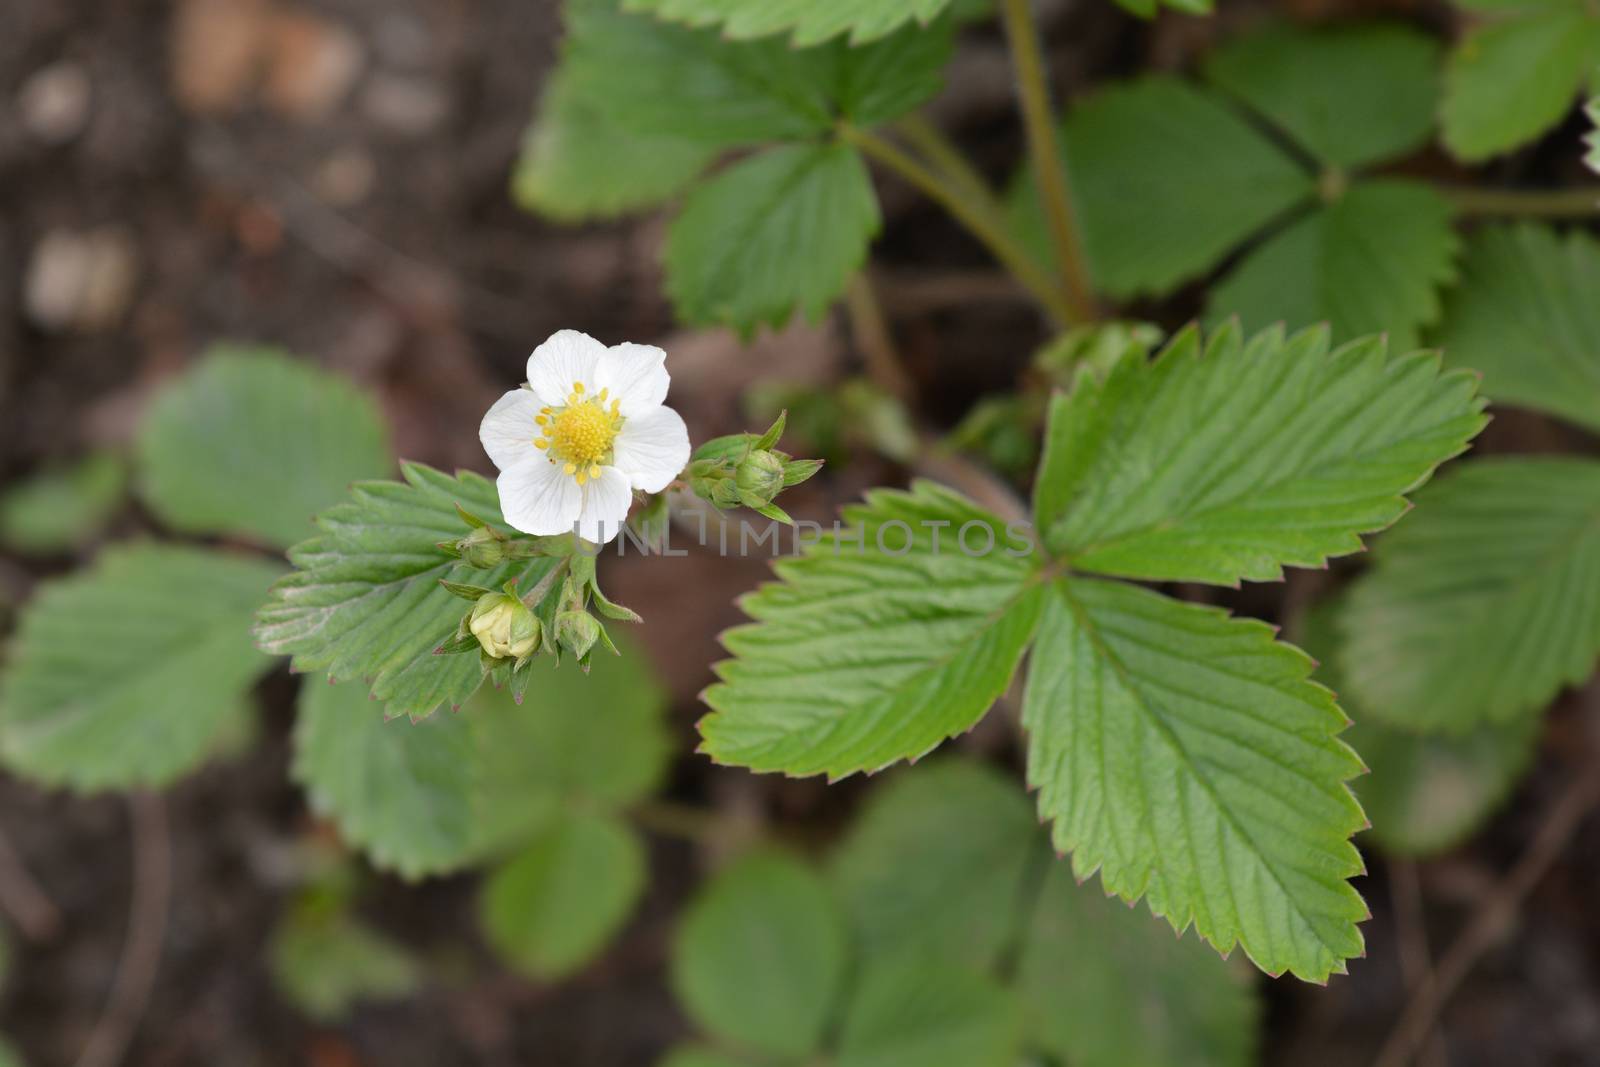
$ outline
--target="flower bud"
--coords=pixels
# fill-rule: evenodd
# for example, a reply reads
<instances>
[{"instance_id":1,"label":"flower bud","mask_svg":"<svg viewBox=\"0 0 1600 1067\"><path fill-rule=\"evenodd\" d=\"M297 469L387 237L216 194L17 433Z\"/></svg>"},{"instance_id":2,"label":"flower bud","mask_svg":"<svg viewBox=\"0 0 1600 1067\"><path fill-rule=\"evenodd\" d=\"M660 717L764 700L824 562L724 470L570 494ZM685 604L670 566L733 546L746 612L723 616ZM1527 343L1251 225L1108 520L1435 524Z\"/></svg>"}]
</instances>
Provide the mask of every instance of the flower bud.
<instances>
[{"instance_id":1,"label":"flower bud","mask_svg":"<svg viewBox=\"0 0 1600 1067\"><path fill-rule=\"evenodd\" d=\"M483 527L474 530L466 537L457 542L456 550L459 557L474 567L481 569L493 569L506 559L506 549L505 538L492 528Z\"/></svg>"},{"instance_id":2,"label":"flower bud","mask_svg":"<svg viewBox=\"0 0 1600 1067\"><path fill-rule=\"evenodd\" d=\"M479 599L469 616L468 627L486 654L493 659L523 659L537 651L540 643L541 629L538 617L517 598L503 593L489 593Z\"/></svg>"},{"instance_id":3,"label":"flower bud","mask_svg":"<svg viewBox=\"0 0 1600 1067\"><path fill-rule=\"evenodd\" d=\"M739 497L747 506L758 507L771 503L784 487L785 464L781 457L768 450L753 450L739 463L735 475L735 482Z\"/></svg>"},{"instance_id":4,"label":"flower bud","mask_svg":"<svg viewBox=\"0 0 1600 1067\"><path fill-rule=\"evenodd\" d=\"M555 618L556 640L577 659L582 660L594 646L600 637L600 624L585 610L569 610L559 613Z\"/></svg>"}]
</instances>

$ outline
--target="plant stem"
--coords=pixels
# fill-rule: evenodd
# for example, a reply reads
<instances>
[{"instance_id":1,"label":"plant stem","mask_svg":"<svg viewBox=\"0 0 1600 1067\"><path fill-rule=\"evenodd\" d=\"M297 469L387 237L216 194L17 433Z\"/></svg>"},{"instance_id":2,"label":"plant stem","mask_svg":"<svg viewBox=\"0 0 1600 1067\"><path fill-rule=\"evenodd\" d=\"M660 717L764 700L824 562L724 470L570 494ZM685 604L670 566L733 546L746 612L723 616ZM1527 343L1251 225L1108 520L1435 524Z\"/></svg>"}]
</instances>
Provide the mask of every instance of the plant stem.
<instances>
[{"instance_id":1,"label":"plant stem","mask_svg":"<svg viewBox=\"0 0 1600 1067\"><path fill-rule=\"evenodd\" d=\"M969 193L974 201L983 203L994 217L1001 217L1002 208L989 184L960 149L933 123L922 112L914 112L898 121L896 128L908 144L948 177Z\"/></svg>"},{"instance_id":2,"label":"plant stem","mask_svg":"<svg viewBox=\"0 0 1600 1067\"><path fill-rule=\"evenodd\" d=\"M1065 289L1066 302L1074 321L1087 322L1097 318L1092 286L1079 242L1063 152L1056 136L1055 119L1051 109L1041 47L1029 0L1001 0L1000 7L1017 73L1018 90L1030 154Z\"/></svg>"},{"instance_id":3,"label":"plant stem","mask_svg":"<svg viewBox=\"0 0 1600 1067\"><path fill-rule=\"evenodd\" d=\"M972 198L895 144L868 131L843 122L839 127L839 136L874 160L889 168L943 207L994 255L1040 302L1060 326L1073 320L1072 310L1046 272L1011 238L985 205L972 202Z\"/></svg>"},{"instance_id":4,"label":"plant stem","mask_svg":"<svg viewBox=\"0 0 1600 1067\"><path fill-rule=\"evenodd\" d=\"M1441 191L1450 198L1457 213L1469 215L1496 215L1531 218L1580 218L1600 215L1600 186L1586 186L1581 188L1554 190L1517 190L1441 187Z\"/></svg>"},{"instance_id":5,"label":"plant stem","mask_svg":"<svg viewBox=\"0 0 1600 1067\"><path fill-rule=\"evenodd\" d=\"M524 605L536 612L552 588L569 567L571 562L571 557L561 557L553 568L543 576L533 589L520 597Z\"/></svg>"}]
</instances>

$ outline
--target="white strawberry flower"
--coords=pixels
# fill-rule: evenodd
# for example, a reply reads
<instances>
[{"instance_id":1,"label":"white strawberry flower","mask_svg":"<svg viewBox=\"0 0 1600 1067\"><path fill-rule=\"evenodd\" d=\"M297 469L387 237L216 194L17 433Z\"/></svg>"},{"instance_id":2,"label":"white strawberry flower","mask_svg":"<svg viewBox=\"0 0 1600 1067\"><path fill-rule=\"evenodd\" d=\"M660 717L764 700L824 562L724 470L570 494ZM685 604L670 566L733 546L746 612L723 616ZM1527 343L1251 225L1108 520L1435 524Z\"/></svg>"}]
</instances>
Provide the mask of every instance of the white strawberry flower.
<instances>
[{"instance_id":1,"label":"white strawberry flower","mask_svg":"<svg viewBox=\"0 0 1600 1067\"><path fill-rule=\"evenodd\" d=\"M583 333L564 329L536 348L527 364L527 386L507 393L486 412L480 427L481 444L501 472L497 482L502 513L512 527L532 535L552 535L574 531L587 541L605 544L618 534L632 502L633 491L660 492L682 471L690 458L690 440L682 418L663 403L670 383L661 348L629 343L608 347Z\"/></svg>"}]
</instances>

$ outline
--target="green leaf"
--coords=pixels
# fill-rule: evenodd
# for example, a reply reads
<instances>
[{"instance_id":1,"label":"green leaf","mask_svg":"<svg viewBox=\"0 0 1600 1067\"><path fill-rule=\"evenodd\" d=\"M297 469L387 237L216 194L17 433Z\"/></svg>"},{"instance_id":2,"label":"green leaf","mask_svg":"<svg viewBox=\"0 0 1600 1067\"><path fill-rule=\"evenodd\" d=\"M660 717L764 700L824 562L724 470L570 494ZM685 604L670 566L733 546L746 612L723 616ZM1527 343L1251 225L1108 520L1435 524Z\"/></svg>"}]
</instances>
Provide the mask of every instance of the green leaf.
<instances>
[{"instance_id":1,"label":"green leaf","mask_svg":"<svg viewBox=\"0 0 1600 1067\"><path fill-rule=\"evenodd\" d=\"M569 34L561 76L572 92L622 129L690 139L714 146L733 147L782 140L802 140L830 135L840 118L865 126L890 121L938 92L953 40L951 21L943 19L928 29L911 28L869 45L851 49L842 39L817 48L795 49L780 39L734 42L714 30L689 28L618 10L616 0L576 0L567 7Z\"/></svg>"},{"instance_id":2,"label":"green leaf","mask_svg":"<svg viewBox=\"0 0 1600 1067\"><path fill-rule=\"evenodd\" d=\"M294 742L293 778L306 790L311 810L334 823L344 841L364 851L377 867L395 870L408 880L456 869L470 860L477 839L472 725L463 714L436 715L415 724L403 717L385 720L363 685L347 683L336 686L309 680L301 688Z\"/></svg>"},{"instance_id":3,"label":"green leaf","mask_svg":"<svg viewBox=\"0 0 1600 1067\"><path fill-rule=\"evenodd\" d=\"M1583 79L1600 59L1600 18L1577 3L1556 3L1469 29L1452 53L1447 64L1442 109L1443 143L1462 160L1477 161L1521 146L1551 129L1573 107Z\"/></svg>"},{"instance_id":4,"label":"green leaf","mask_svg":"<svg viewBox=\"0 0 1600 1067\"><path fill-rule=\"evenodd\" d=\"M256 636L262 650L292 656L297 671L327 670L333 679L365 678L388 716L426 717L442 704L459 706L479 687L483 675L477 656L435 656L432 650L452 635L465 611L465 604L439 585L439 579L496 588L518 575L527 590L555 563L549 558L503 565L490 571L478 570L445 554L436 543L460 538L466 529L455 508L458 503L510 534L501 517L494 483L467 471L452 477L420 464L402 464L403 482L370 482L354 485L347 499L317 517L319 535L294 547L288 555L298 569L278 582L257 618Z\"/></svg>"},{"instance_id":5,"label":"green leaf","mask_svg":"<svg viewBox=\"0 0 1600 1067\"><path fill-rule=\"evenodd\" d=\"M1314 179L1257 129L1216 97L1170 76L1156 75L1102 91L1072 110L1063 124L1063 138L1083 231L1085 251L1096 287L1119 299L1164 294L1206 273L1241 243L1315 193ZM1024 171L1011 196L1012 229L1045 262L1052 260L1041 202L1029 171Z\"/></svg>"},{"instance_id":6,"label":"green leaf","mask_svg":"<svg viewBox=\"0 0 1600 1067\"><path fill-rule=\"evenodd\" d=\"M670 226L665 255L666 285L680 319L691 324L727 324L749 333L762 324L780 328L797 309L817 322L865 260L867 248L882 224L867 168L853 148L820 144L777 147L741 162L694 190Z\"/></svg>"},{"instance_id":7,"label":"green leaf","mask_svg":"<svg viewBox=\"0 0 1600 1067\"><path fill-rule=\"evenodd\" d=\"M269 948L270 967L279 989L305 1014L318 1022L335 1022L345 1017L359 1002L397 1000L415 993L422 985L422 969L408 949L351 916L295 911L274 930Z\"/></svg>"},{"instance_id":8,"label":"green leaf","mask_svg":"<svg viewBox=\"0 0 1600 1067\"><path fill-rule=\"evenodd\" d=\"M1462 283L1446 297L1445 316L1437 337L1450 363L1483 372L1483 391L1497 402L1552 413L1600 432L1600 291L1600 242L1576 229L1563 239L1544 227L1525 224L1516 226L1485 226L1472 235L1462 267Z\"/></svg>"},{"instance_id":9,"label":"green leaf","mask_svg":"<svg viewBox=\"0 0 1600 1067\"><path fill-rule=\"evenodd\" d=\"M1205 67L1207 78L1274 123L1323 164L1352 169L1402 156L1426 145L1432 131L1438 95L1440 49L1434 38L1404 25L1375 23L1315 29L1280 23L1235 40L1212 54Z\"/></svg>"},{"instance_id":10,"label":"green leaf","mask_svg":"<svg viewBox=\"0 0 1600 1067\"><path fill-rule=\"evenodd\" d=\"M1040 834L1030 807L1013 780L987 767L959 759L894 771L888 781L870 794L861 815L833 858L829 876L853 925L857 943L868 957L916 953L919 958L989 968L1016 933L1015 911L1026 870L1040 858Z\"/></svg>"},{"instance_id":11,"label":"green leaf","mask_svg":"<svg viewBox=\"0 0 1600 1067\"><path fill-rule=\"evenodd\" d=\"M603 109L572 88L569 77L557 70L546 87L537 118L529 128L512 179L512 192L518 204L528 211L569 222L613 217L656 206L683 191L712 161L720 151L713 145L672 135L631 130L612 121Z\"/></svg>"},{"instance_id":12,"label":"green leaf","mask_svg":"<svg viewBox=\"0 0 1600 1067\"><path fill-rule=\"evenodd\" d=\"M1247 978L1192 938L1178 938L1088 885L1076 885L1064 864L1053 865L1040 892L1018 968L1018 985L1026 1002L1028 1035L1042 1048L1076 1067L1247 1067L1255 1062L1259 1008Z\"/></svg>"},{"instance_id":13,"label":"green leaf","mask_svg":"<svg viewBox=\"0 0 1600 1067\"><path fill-rule=\"evenodd\" d=\"M0 687L0 753L7 768L32 781L85 791L164 786L197 767L245 709L250 687L272 662L253 647L249 629L252 612L280 569L266 561L195 548L130 545L106 550L90 569L44 583L23 613Z\"/></svg>"},{"instance_id":14,"label":"green leaf","mask_svg":"<svg viewBox=\"0 0 1600 1067\"><path fill-rule=\"evenodd\" d=\"M631 10L650 12L661 18L675 20L695 26L720 26L724 35L732 39L748 39L790 32L797 48L812 45L849 32L851 43L857 45L882 37L914 21L926 27L948 7L951 0L807 0L803 3L774 3L769 0L624 0L624 6Z\"/></svg>"},{"instance_id":15,"label":"green leaf","mask_svg":"<svg viewBox=\"0 0 1600 1067\"><path fill-rule=\"evenodd\" d=\"M1424 353L1388 358L1381 336L1330 350L1327 330L1306 330L1285 340L1281 330L1265 331L1246 342L1233 325L1213 334L1203 350L1197 330L1184 331L1153 361L1126 358L1103 381L1081 374L1074 392L1055 397L1035 495L1036 522L1048 550L1070 560L1074 570L1153 580L1189 580L1223 584L1281 578L1283 565L1321 567L1328 558L1361 550L1360 535L1388 527L1408 507L1402 495L1426 479L1437 464L1460 452L1485 423L1472 375L1458 371L1440 374L1438 356Z\"/></svg>"},{"instance_id":16,"label":"green leaf","mask_svg":"<svg viewBox=\"0 0 1600 1067\"><path fill-rule=\"evenodd\" d=\"M1452 225L1452 208L1439 192L1422 183L1401 179L1381 179L1356 184L1336 202L1310 213L1262 244L1212 288L1207 306L1213 322L1236 314L1250 330L1281 322L1297 328L1327 321L1337 341L1384 331L1398 350L1416 347L1418 329L1437 320L1440 311L1439 288L1454 278L1454 262L1461 244Z\"/></svg>"},{"instance_id":17,"label":"green leaf","mask_svg":"<svg viewBox=\"0 0 1600 1067\"><path fill-rule=\"evenodd\" d=\"M657 1067L763 1067L762 1063L726 1054L718 1051L697 1046L686 1046L673 1050Z\"/></svg>"},{"instance_id":18,"label":"green leaf","mask_svg":"<svg viewBox=\"0 0 1600 1067\"><path fill-rule=\"evenodd\" d=\"M802 556L775 564L781 582L766 584L740 602L755 623L727 631L722 641L735 658L717 664L719 679L703 696L714 712L701 720L702 749L718 762L797 775L828 774L832 779L918 757L976 723L1008 685L1037 619L1041 590L1029 582L1032 566L1027 545L1000 520L960 495L929 482L917 482L910 492L878 490L845 512L847 529L824 536Z\"/></svg>"},{"instance_id":19,"label":"green leaf","mask_svg":"<svg viewBox=\"0 0 1600 1067\"><path fill-rule=\"evenodd\" d=\"M1460 732L1485 723L1506 723L1548 704L1562 686L1581 683L1593 673L1600 650L1600 461L1554 458L1489 458L1465 465L1418 495L1418 515L1380 542L1372 569L1353 586L1342 622L1345 639L1341 669L1358 704L1386 723L1415 730Z\"/></svg>"},{"instance_id":20,"label":"green leaf","mask_svg":"<svg viewBox=\"0 0 1600 1067\"><path fill-rule=\"evenodd\" d=\"M458 713L441 714L413 723L403 717L386 721L361 685L304 685L295 737L294 777L307 791L313 811L335 823L345 841L365 852L374 864L411 879L453 871L485 857L524 846L534 835L547 832L565 810L616 811L650 793L658 782L670 752L662 718L664 699L641 654L623 643L624 656L601 659L589 675L542 657L524 668L533 674L525 701L518 706L505 691L483 690Z\"/></svg>"},{"instance_id":21,"label":"green leaf","mask_svg":"<svg viewBox=\"0 0 1600 1067\"><path fill-rule=\"evenodd\" d=\"M1364 950L1357 924L1368 912L1347 880L1363 870L1350 837L1365 821L1345 782L1363 769L1358 759L1336 736L1347 722L1327 690L1308 681L1312 661L1298 650L1274 641L1269 626L1118 582L1072 578L1054 583L1030 663L1024 704L1029 783L1038 789L1040 814L1052 820L1056 848L1072 852L1072 870L1082 879L1099 870L1104 888L1130 902L1142 897L1179 932L1190 926L1225 954L1238 943L1263 971L1321 982Z\"/></svg>"},{"instance_id":22,"label":"green leaf","mask_svg":"<svg viewBox=\"0 0 1600 1067\"><path fill-rule=\"evenodd\" d=\"M800 1057L815 1052L843 982L847 960L847 938L843 922L821 879L804 864L782 853L763 851L746 856L714 877L691 905L678 932L672 964L672 985L690 1016L708 1032L742 1047L770 1055Z\"/></svg>"},{"instance_id":23,"label":"green leaf","mask_svg":"<svg viewBox=\"0 0 1600 1067\"><path fill-rule=\"evenodd\" d=\"M0 497L0 543L19 552L43 554L82 546L100 532L122 501L127 475L122 461L112 453L97 452L67 466L46 469L6 490Z\"/></svg>"},{"instance_id":24,"label":"green leaf","mask_svg":"<svg viewBox=\"0 0 1600 1067\"><path fill-rule=\"evenodd\" d=\"M312 533L311 517L340 498L354 480L383 476L393 469L385 427L375 404L346 380L273 350L220 346L160 394L143 423L137 441L141 493L152 510L172 528L189 533L243 535L276 546L288 546Z\"/></svg>"},{"instance_id":25,"label":"green leaf","mask_svg":"<svg viewBox=\"0 0 1600 1067\"><path fill-rule=\"evenodd\" d=\"M1384 726L1351 700L1339 669L1340 655L1339 622L1348 598L1341 594L1315 605L1300 622L1297 642L1319 661L1317 679L1342 695L1343 707L1356 721L1343 736L1370 768L1370 773L1355 780L1352 787L1372 823L1371 834L1385 849L1402 854L1431 854L1447 850L1464 840L1502 803L1531 758L1542 720L1538 713L1519 716L1509 724L1485 726L1459 736L1413 733Z\"/></svg>"},{"instance_id":26,"label":"green leaf","mask_svg":"<svg viewBox=\"0 0 1600 1067\"><path fill-rule=\"evenodd\" d=\"M629 827L608 815L576 814L547 829L516 856L498 868L484 885L479 906L480 920L491 944L519 970L539 980L551 981L573 974L600 952L625 922L646 887L646 861L643 844Z\"/></svg>"},{"instance_id":27,"label":"green leaf","mask_svg":"<svg viewBox=\"0 0 1600 1067\"><path fill-rule=\"evenodd\" d=\"M1015 1067L1020 1053L1020 1011L1014 996L983 974L956 968L942 969L914 959L869 965L857 984L843 1023L837 1060L839 1067Z\"/></svg>"},{"instance_id":28,"label":"green leaf","mask_svg":"<svg viewBox=\"0 0 1600 1067\"><path fill-rule=\"evenodd\" d=\"M1193 15L1211 14L1213 7L1212 0L1115 0L1120 7L1141 18L1152 19L1163 6L1176 12Z\"/></svg>"}]
</instances>

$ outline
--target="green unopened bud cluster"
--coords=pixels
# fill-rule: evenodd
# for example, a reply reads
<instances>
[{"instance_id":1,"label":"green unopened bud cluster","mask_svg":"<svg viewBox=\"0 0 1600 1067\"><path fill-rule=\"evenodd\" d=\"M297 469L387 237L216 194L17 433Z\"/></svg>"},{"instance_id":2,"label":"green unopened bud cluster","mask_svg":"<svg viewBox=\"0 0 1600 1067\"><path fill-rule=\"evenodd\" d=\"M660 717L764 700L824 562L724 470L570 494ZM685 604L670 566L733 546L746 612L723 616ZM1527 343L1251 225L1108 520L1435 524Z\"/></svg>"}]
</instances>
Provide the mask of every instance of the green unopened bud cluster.
<instances>
[{"instance_id":1,"label":"green unopened bud cluster","mask_svg":"<svg viewBox=\"0 0 1600 1067\"><path fill-rule=\"evenodd\" d=\"M781 492L810 478L822 467L822 460L796 459L774 447L781 436L786 422L786 413L782 413L764 434L736 434L712 439L695 451L686 472L687 482L695 494L722 510L743 505L769 518L792 524L792 519L774 503Z\"/></svg>"}]
</instances>

